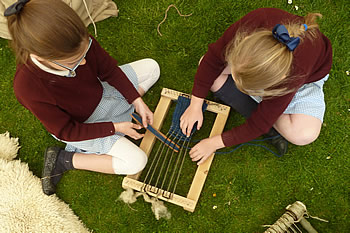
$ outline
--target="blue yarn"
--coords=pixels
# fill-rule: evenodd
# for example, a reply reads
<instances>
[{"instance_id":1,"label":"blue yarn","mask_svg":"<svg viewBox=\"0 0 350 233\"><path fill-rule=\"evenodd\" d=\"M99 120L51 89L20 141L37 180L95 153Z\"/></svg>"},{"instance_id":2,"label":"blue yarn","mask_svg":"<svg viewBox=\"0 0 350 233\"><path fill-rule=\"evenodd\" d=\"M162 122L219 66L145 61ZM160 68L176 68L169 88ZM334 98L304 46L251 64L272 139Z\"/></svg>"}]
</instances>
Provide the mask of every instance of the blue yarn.
<instances>
[{"instance_id":1,"label":"blue yarn","mask_svg":"<svg viewBox=\"0 0 350 233\"><path fill-rule=\"evenodd\" d=\"M190 137L188 137L182 133L182 131L180 128L180 119L184 112L190 104L190 99L187 97L183 96L179 96L177 100L177 102L172 118L172 122L170 128L168 132L169 137L172 136L176 139L186 142L190 141L193 135L197 128L197 121L194 125L191 132ZM167 138L162 135L150 125L148 125L147 128L150 132L154 134L157 138L170 147L176 151L179 151L180 147L177 144L167 140L169 138ZM142 124L142 118L135 113L132 113L132 117L137 121ZM207 103L204 102L202 108L203 113L205 111L207 107Z\"/></svg>"},{"instance_id":2,"label":"blue yarn","mask_svg":"<svg viewBox=\"0 0 350 233\"><path fill-rule=\"evenodd\" d=\"M231 151L223 152L215 152L215 154L226 154L231 153L235 151L241 147L245 145L256 146L261 147L270 152L276 156L280 158L281 157L283 156L281 155L276 153L269 148L263 145L261 145L253 143L243 143L241 144L232 150ZM266 139L267 141L267 138Z\"/></svg>"},{"instance_id":3,"label":"blue yarn","mask_svg":"<svg viewBox=\"0 0 350 233\"><path fill-rule=\"evenodd\" d=\"M183 96L179 96L177 100L177 102L172 118L172 123L170 128L173 128L175 131L175 129L180 131L178 133L177 131L179 137L185 137L187 136L183 134L180 128L180 119L183 114L190 104L190 98ZM191 133L191 135L193 135L197 128L197 122L196 122L193 127ZM204 102L202 108L203 113L205 111L207 107L207 103Z\"/></svg>"},{"instance_id":4,"label":"blue yarn","mask_svg":"<svg viewBox=\"0 0 350 233\"><path fill-rule=\"evenodd\" d=\"M179 151L180 148L179 145L176 144L167 140L167 138L166 138L162 135L150 125L147 126L147 130L148 130L152 133L159 139L164 143L168 145L170 147L177 151ZM132 113L133 118L142 124L142 118L138 115L136 113Z\"/></svg>"},{"instance_id":5,"label":"blue yarn","mask_svg":"<svg viewBox=\"0 0 350 233\"><path fill-rule=\"evenodd\" d=\"M276 153L269 148L263 145L252 143L246 142L248 143L243 143L239 145L233 149L229 151L217 152L214 153L217 154L226 154L231 153L246 145L255 146L261 147L270 152L276 156L278 157L282 157L282 155ZM251 141L253 142L260 142L273 139L278 137L282 137L279 135L275 136L262 139L257 139ZM198 142L202 140L200 140L191 140L194 142ZM191 149L193 148L187 147L187 149Z\"/></svg>"}]
</instances>

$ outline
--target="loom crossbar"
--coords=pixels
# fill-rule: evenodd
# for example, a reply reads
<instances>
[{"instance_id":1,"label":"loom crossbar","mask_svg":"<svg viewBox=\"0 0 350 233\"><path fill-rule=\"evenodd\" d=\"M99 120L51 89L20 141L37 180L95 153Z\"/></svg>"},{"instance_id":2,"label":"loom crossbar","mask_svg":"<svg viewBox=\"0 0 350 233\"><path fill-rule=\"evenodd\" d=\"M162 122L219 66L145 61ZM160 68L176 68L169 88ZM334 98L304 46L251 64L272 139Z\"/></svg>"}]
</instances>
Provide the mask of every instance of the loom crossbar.
<instances>
[{"instance_id":1,"label":"loom crossbar","mask_svg":"<svg viewBox=\"0 0 350 233\"><path fill-rule=\"evenodd\" d=\"M214 157L214 152L204 163L198 166L188 193L187 198L176 194L172 194L172 198L164 198L163 196L146 192L150 195L182 207L186 210L192 212L194 211L207 176ZM159 130L162 126L171 104L171 100L176 100L180 96L190 97L191 96L171 89L163 88L159 102L154 113L153 129ZM229 114L230 107L210 101L206 100L207 106L207 111L209 111L217 114L217 115L210 133L210 137L221 134ZM122 186L125 189L130 188L137 191L142 191L144 183L137 180L141 176L141 172L137 174L128 176L123 179ZM149 156L155 142L156 138L150 131L146 131L145 135L140 144L140 148Z\"/></svg>"}]
</instances>

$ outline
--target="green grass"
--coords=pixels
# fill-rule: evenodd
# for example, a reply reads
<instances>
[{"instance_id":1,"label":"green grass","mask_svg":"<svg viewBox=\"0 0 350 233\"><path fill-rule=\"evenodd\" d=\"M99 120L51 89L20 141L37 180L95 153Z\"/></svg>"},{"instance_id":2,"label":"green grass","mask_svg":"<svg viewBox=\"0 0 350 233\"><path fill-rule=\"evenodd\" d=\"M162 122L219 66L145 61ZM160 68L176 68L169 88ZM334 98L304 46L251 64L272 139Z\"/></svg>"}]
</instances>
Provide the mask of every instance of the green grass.
<instances>
[{"instance_id":1,"label":"green grass","mask_svg":"<svg viewBox=\"0 0 350 233\"><path fill-rule=\"evenodd\" d=\"M154 110L160 96L160 91L164 87L190 93L199 58L206 52L208 43L214 42L224 32L227 27L251 10L261 7L274 7L283 9L295 14L304 15L309 12L321 12L324 17L320 22L321 31L332 41L334 58L329 80L324 88L327 107L324 124L319 138L313 144L301 147L290 145L288 153L280 159L262 148L246 146L230 154L216 155L195 212L190 213L172 204L166 204L172 214L171 220L156 220L151 212L150 205L140 200L131 206L134 210L116 199L122 191L121 184L123 177L83 171L72 171L66 174L58 188L57 196L65 201L88 227L95 232L263 232L261 225L274 223L284 212L287 205L299 200L306 204L310 214L329 220L329 224L310 219L313 226L320 232L336 233L341 232L350 232L350 145L349 141L350 105L350 77L344 72L350 69L350 2L346 0L294 0L292 5L288 5L287 1L267 0L258 1L228 0L171 1L167 0L152 1L140 0L116 0L120 13L117 18L111 18L97 23L98 40L104 48L122 64L150 56L159 62L161 69L161 77L159 81L143 99ZM44 149L50 145L61 145L52 138L34 116L17 102L13 94L12 83L15 70L15 62L6 40L0 39L1 90L0 101L0 134L8 130L14 138L19 136L21 147L18 158L27 163L36 176L41 176ZM163 37L157 35L157 25L163 19L166 8L173 3L178 7L182 14L194 13L189 17L179 17L174 8L170 9L167 20L160 27ZM241 124L242 118L232 111L226 129ZM207 123L202 131L208 130L212 127ZM294 3L300 7L297 12L293 7Z\"/></svg>"}]
</instances>

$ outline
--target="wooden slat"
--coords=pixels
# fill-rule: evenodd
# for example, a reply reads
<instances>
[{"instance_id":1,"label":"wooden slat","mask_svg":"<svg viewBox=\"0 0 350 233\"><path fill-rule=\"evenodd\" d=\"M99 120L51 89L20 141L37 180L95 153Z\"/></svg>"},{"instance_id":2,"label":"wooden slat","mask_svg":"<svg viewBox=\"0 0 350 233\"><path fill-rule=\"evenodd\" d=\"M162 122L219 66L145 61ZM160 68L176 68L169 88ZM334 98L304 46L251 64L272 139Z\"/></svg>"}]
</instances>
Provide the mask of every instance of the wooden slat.
<instances>
[{"instance_id":1,"label":"wooden slat","mask_svg":"<svg viewBox=\"0 0 350 233\"><path fill-rule=\"evenodd\" d=\"M175 194L174 193L171 199L169 199L164 197L160 195L159 196L156 194L150 192L149 194L147 191L147 194L151 196L156 197L159 199L169 202L182 207L185 208L194 209L196 204L196 202L194 201L179 195ZM130 188L137 191L141 192L142 186L144 185L142 182L126 177L123 179L122 186L125 189Z\"/></svg>"},{"instance_id":2,"label":"wooden slat","mask_svg":"<svg viewBox=\"0 0 350 233\"><path fill-rule=\"evenodd\" d=\"M218 114L221 113L227 115L229 114L230 108L230 107L225 105L214 102L212 101L206 100L204 101L208 104L207 109L207 110ZM191 95L187 94L177 91L165 88L163 88L162 91L161 95L169 98L173 100L175 100L179 97L177 96L185 96L189 98L191 98Z\"/></svg>"},{"instance_id":3,"label":"wooden slat","mask_svg":"<svg viewBox=\"0 0 350 233\"><path fill-rule=\"evenodd\" d=\"M214 157L214 152L204 163L198 166L192 183L188 193L187 198L193 200L197 203L203 187L209 171L212 161ZM223 114L218 114L214 123L212 130L210 134L210 137L218 135L222 132L228 116ZM194 211L194 207L193 209L185 208L185 210L192 212Z\"/></svg>"}]
</instances>

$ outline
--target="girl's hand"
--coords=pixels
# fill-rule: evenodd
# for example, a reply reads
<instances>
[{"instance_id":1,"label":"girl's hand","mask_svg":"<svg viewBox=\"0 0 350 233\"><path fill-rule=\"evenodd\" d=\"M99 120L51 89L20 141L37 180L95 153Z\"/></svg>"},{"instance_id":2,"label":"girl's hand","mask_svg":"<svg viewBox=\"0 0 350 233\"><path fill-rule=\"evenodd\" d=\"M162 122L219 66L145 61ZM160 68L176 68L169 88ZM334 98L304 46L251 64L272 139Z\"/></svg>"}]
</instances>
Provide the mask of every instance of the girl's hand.
<instances>
[{"instance_id":1,"label":"girl's hand","mask_svg":"<svg viewBox=\"0 0 350 233\"><path fill-rule=\"evenodd\" d=\"M201 128L203 121L202 105L204 100L200 98L193 96L192 96L190 105L185 111L181 117L180 120L180 127L182 130L183 134L187 135L185 136L190 136L193 126L197 121L197 131Z\"/></svg>"},{"instance_id":2,"label":"girl's hand","mask_svg":"<svg viewBox=\"0 0 350 233\"><path fill-rule=\"evenodd\" d=\"M148 107L143 101L140 96L139 98L135 99L133 103L134 106L137 113L141 116L143 125L146 128L148 124L152 125L153 123L153 114Z\"/></svg>"},{"instance_id":3,"label":"girl's hand","mask_svg":"<svg viewBox=\"0 0 350 233\"><path fill-rule=\"evenodd\" d=\"M145 134L141 134L136 131L137 129L141 129L142 127L141 125L135 124L131 122L120 122L118 123L113 123L114 127L116 132L119 132L129 136L134 139L137 140L143 137L144 135Z\"/></svg>"},{"instance_id":4,"label":"girl's hand","mask_svg":"<svg viewBox=\"0 0 350 233\"><path fill-rule=\"evenodd\" d=\"M221 148L225 147L221 138L221 135L218 135L211 138L208 138L204 139L198 143L190 150L189 154L193 162L194 161L198 161L196 165L199 165L205 162L211 154L212 154L217 150Z\"/></svg>"}]
</instances>

